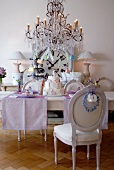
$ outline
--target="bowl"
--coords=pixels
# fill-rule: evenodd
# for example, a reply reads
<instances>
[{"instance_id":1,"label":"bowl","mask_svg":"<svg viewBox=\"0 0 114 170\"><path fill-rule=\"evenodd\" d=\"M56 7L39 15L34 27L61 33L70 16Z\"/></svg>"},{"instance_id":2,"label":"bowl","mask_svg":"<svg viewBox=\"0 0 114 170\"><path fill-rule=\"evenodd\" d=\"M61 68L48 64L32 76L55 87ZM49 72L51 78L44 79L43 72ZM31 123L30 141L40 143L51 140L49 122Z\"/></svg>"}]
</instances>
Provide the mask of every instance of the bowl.
<instances>
[{"instance_id":1,"label":"bowl","mask_svg":"<svg viewBox=\"0 0 114 170\"><path fill-rule=\"evenodd\" d=\"M75 94L77 92L75 91L68 91L66 92L69 96L69 94Z\"/></svg>"}]
</instances>

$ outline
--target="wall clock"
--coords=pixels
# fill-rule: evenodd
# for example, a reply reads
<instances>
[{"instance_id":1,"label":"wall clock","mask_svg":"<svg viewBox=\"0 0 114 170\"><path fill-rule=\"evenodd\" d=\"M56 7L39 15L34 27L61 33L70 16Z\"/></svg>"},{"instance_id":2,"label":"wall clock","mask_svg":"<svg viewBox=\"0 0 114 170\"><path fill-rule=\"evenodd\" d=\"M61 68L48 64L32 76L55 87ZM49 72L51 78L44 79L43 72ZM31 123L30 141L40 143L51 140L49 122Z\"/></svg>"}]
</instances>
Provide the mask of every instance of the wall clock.
<instances>
[{"instance_id":1,"label":"wall clock","mask_svg":"<svg viewBox=\"0 0 114 170\"><path fill-rule=\"evenodd\" d=\"M55 70L59 77L61 77L61 73L66 71L66 69L70 70L71 72L72 68L72 61L68 58L66 56L64 52L63 51L59 51L55 50L57 51L52 51L53 59L49 57L50 58L46 57L49 59L44 60L46 59L43 59L43 63L42 67L44 68L45 72L44 71L44 76L52 75L53 70Z\"/></svg>"}]
</instances>

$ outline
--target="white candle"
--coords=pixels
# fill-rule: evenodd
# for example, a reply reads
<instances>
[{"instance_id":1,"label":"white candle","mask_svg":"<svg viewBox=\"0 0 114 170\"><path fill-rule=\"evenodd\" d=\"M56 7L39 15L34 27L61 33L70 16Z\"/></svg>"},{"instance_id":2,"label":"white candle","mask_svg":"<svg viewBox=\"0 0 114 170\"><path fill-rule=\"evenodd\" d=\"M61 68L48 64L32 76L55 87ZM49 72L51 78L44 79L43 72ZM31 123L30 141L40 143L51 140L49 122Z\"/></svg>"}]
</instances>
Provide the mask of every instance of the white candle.
<instances>
[{"instance_id":1,"label":"white candle","mask_svg":"<svg viewBox=\"0 0 114 170\"><path fill-rule=\"evenodd\" d=\"M80 34L82 34L82 27L80 27Z\"/></svg>"},{"instance_id":2,"label":"white candle","mask_svg":"<svg viewBox=\"0 0 114 170\"><path fill-rule=\"evenodd\" d=\"M46 28L46 19L44 19L44 28Z\"/></svg>"},{"instance_id":3,"label":"white candle","mask_svg":"<svg viewBox=\"0 0 114 170\"><path fill-rule=\"evenodd\" d=\"M58 15L58 21L61 23L62 16L60 12Z\"/></svg>"},{"instance_id":4,"label":"white candle","mask_svg":"<svg viewBox=\"0 0 114 170\"><path fill-rule=\"evenodd\" d=\"M43 64L43 61L39 59L37 61L38 64Z\"/></svg>"},{"instance_id":5,"label":"white candle","mask_svg":"<svg viewBox=\"0 0 114 170\"><path fill-rule=\"evenodd\" d=\"M30 25L28 23L27 28L27 32L30 32Z\"/></svg>"},{"instance_id":6,"label":"white candle","mask_svg":"<svg viewBox=\"0 0 114 170\"><path fill-rule=\"evenodd\" d=\"M70 30L72 33L72 24L70 24Z\"/></svg>"},{"instance_id":7,"label":"white candle","mask_svg":"<svg viewBox=\"0 0 114 170\"><path fill-rule=\"evenodd\" d=\"M39 25L40 19L39 15L38 17L37 15L37 25Z\"/></svg>"},{"instance_id":8,"label":"white candle","mask_svg":"<svg viewBox=\"0 0 114 170\"><path fill-rule=\"evenodd\" d=\"M74 30L75 28L75 31L78 26L78 21L77 18L74 22Z\"/></svg>"}]
</instances>

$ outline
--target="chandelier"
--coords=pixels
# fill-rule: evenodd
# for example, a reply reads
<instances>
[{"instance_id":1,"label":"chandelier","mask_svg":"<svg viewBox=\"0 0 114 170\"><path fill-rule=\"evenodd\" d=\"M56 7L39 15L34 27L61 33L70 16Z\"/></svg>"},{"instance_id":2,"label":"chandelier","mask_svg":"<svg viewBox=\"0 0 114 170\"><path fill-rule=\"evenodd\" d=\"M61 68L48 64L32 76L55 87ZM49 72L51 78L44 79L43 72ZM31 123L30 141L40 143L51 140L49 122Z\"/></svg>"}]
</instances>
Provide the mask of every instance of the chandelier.
<instances>
[{"instance_id":1,"label":"chandelier","mask_svg":"<svg viewBox=\"0 0 114 170\"><path fill-rule=\"evenodd\" d=\"M47 48L51 50L51 51L55 51L55 50L59 51L61 50L65 52L65 51L69 51L69 48L74 48L76 44L79 49L81 47L81 43L83 39L82 26L81 28L78 24L78 20L76 19L73 24L71 24L67 23L67 18L69 14L66 16L64 16L63 11L64 13L63 0L47 0L47 14L46 12L47 20L45 18L44 21L40 21L40 17L38 15L37 20L35 27L33 31L31 31L29 23L27 26L26 35L26 39L30 45L31 42L32 48L32 49L36 54L41 56L43 53Z\"/></svg>"}]
</instances>

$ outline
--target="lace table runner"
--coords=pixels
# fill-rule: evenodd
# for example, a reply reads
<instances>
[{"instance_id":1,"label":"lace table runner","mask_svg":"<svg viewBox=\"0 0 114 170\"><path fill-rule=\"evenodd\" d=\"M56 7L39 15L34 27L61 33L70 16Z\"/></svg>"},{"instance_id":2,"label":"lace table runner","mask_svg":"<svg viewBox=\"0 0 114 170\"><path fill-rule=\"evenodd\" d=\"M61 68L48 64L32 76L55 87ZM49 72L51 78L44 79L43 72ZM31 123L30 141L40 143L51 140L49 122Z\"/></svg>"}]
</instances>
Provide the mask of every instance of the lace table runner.
<instances>
[{"instance_id":1,"label":"lace table runner","mask_svg":"<svg viewBox=\"0 0 114 170\"><path fill-rule=\"evenodd\" d=\"M23 130L34 130L47 129L47 100L45 97L29 98L14 98L6 97L2 99L2 123L3 129Z\"/></svg>"}]
</instances>

